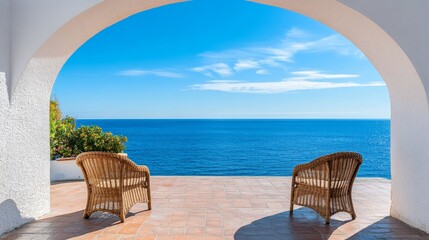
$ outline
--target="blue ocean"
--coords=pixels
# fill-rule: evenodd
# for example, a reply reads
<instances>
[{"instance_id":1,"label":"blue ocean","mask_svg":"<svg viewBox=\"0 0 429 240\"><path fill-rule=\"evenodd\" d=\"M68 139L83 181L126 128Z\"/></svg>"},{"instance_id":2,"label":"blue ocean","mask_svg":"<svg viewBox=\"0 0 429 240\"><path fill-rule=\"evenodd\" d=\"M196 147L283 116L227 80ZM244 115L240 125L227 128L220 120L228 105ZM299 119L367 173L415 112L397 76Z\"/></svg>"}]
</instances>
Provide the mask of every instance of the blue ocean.
<instances>
[{"instance_id":1,"label":"blue ocean","mask_svg":"<svg viewBox=\"0 0 429 240\"><path fill-rule=\"evenodd\" d=\"M310 161L320 156L340 151L351 151L358 152L363 155L364 160L357 176L364 177L379 177L390 178L390 120L240 120L215 120L78 120L76 125L98 125L105 131L126 136L128 140L125 151L134 162L148 166L152 175L217 176L290 176L295 165Z\"/></svg>"}]
</instances>

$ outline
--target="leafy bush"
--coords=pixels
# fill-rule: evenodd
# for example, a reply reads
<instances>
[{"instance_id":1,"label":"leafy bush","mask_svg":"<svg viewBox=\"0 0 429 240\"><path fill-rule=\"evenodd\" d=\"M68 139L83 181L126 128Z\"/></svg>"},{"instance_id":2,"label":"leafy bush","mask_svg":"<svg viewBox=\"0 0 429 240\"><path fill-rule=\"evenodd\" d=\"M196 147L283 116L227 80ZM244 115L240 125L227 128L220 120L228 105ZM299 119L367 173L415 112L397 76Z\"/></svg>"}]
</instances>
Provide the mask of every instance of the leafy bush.
<instances>
[{"instance_id":1,"label":"leafy bush","mask_svg":"<svg viewBox=\"0 0 429 240\"><path fill-rule=\"evenodd\" d=\"M59 107L58 101L52 99L50 102L50 153L52 159L64 156L73 156L73 152L72 149L68 143L68 140L72 135L75 128L75 119L68 117L62 119L62 115L61 111Z\"/></svg>"},{"instance_id":2,"label":"leafy bush","mask_svg":"<svg viewBox=\"0 0 429 240\"><path fill-rule=\"evenodd\" d=\"M127 140L127 138L123 136L116 136L109 132L103 132L101 128L97 126L83 126L74 131L70 140L71 145L73 145L75 149L77 154L81 152L96 151L110 152L114 152L118 153L125 150L125 146L124 144Z\"/></svg>"},{"instance_id":3,"label":"leafy bush","mask_svg":"<svg viewBox=\"0 0 429 240\"><path fill-rule=\"evenodd\" d=\"M92 151L114 152L116 153L123 152L125 148L126 137L114 135L109 132L103 132L101 128L97 126L83 126L77 129L76 128L76 120L71 117L62 118L62 114L57 100L51 100L50 105L50 141L51 147L50 151L51 159L56 159L62 157L73 157L83 152Z\"/></svg>"},{"instance_id":4,"label":"leafy bush","mask_svg":"<svg viewBox=\"0 0 429 240\"><path fill-rule=\"evenodd\" d=\"M50 139L51 147L51 159L62 157L66 157L75 156L73 148L69 143L71 137L72 137L75 130L75 120L69 116L64 119L62 119L52 124L51 125L51 135Z\"/></svg>"}]
</instances>

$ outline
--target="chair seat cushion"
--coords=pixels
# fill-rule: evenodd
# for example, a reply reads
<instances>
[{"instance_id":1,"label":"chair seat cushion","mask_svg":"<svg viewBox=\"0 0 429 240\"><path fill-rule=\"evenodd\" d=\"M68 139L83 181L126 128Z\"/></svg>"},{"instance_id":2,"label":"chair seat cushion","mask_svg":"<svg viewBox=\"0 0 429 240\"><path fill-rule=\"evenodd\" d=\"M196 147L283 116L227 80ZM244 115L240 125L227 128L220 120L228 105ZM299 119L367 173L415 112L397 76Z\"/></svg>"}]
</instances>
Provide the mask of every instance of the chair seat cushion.
<instances>
[{"instance_id":1,"label":"chair seat cushion","mask_svg":"<svg viewBox=\"0 0 429 240\"><path fill-rule=\"evenodd\" d=\"M118 179L102 179L104 180L98 180L96 185L95 183L95 187L100 188L119 188L120 186L120 180ZM124 179L124 186L133 186L144 185L145 183L145 182L144 178L127 178L129 179Z\"/></svg>"},{"instance_id":2,"label":"chair seat cushion","mask_svg":"<svg viewBox=\"0 0 429 240\"><path fill-rule=\"evenodd\" d=\"M311 186L316 186L326 188L328 188L328 180L325 180L313 178L306 178L298 176L295 179L296 183L301 184L303 184ZM331 180L331 187L335 188L336 187L344 187L348 186L349 181L345 180Z\"/></svg>"}]
</instances>

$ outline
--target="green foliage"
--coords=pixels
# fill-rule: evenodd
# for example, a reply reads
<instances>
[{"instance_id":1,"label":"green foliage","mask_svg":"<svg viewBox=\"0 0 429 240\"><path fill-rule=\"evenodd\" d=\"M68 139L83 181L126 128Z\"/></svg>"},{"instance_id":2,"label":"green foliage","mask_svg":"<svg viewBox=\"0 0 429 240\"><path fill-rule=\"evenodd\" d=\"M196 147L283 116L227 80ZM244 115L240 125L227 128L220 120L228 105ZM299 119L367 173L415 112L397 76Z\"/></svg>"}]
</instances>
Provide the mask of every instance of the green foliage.
<instances>
[{"instance_id":1,"label":"green foliage","mask_svg":"<svg viewBox=\"0 0 429 240\"><path fill-rule=\"evenodd\" d=\"M51 159L63 156L72 156L73 153L71 148L68 143L68 140L71 136L75 128L75 120L69 116L62 120L62 114L59 108L58 101L54 100L50 100L50 147L51 145L50 151Z\"/></svg>"},{"instance_id":2,"label":"green foliage","mask_svg":"<svg viewBox=\"0 0 429 240\"><path fill-rule=\"evenodd\" d=\"M57 121L62 119L62 114L60 109L59 108L59 104L57 100L51 99L50 102L50 118L51 122L53 121Z\"/></svg>"},{"instance_id":3,"label":"green foliage","mask_svg":"<svg viewBox=\"0 0 429 240\"><path fill-rule=\"evenodd\" d=\"M127 138L123 136L116 136L109 132L103 132L101 128L97 126L82 126L76 130L70 140L70 141L77 151L78 152L98 151L109 152L115 152L117 153L122 152L126 149L124 144L127 140Z\"/></svg>"},{"instance_id":4,"label":"green foliage","mask_svg":"<svg viewBox=\"0 0 429 240\"><path fill-rule=\"evenodd\" d=\"M52 124L51 125L51 136L50 140L51 146L51 159L62 157L66 157L75 156L73 151L73 147L69 143L69 139L72 137L75 130L75 120L70 117L66 117L65 119L61 119Z\"/></svg>"},{"instance_id":5,"label":"green foliage","mask_svg":"<svg viewBox=\"0 0 429 240\"><path fill-rule=\"evenodd\" d=\"M75 128L76 122L74 118L68 116L62 119L62 114L57 100L51 100L50 105L50 141L51 147L50 151L51 159L54 159L62 157L72 157L76 156L82 152L93 151L115 152L116 153L123 152L125 148L126 137L114 135L109 132L103 132L101 128L97 126L83 126L77 129Z\"/></svg>"}]
</instances>

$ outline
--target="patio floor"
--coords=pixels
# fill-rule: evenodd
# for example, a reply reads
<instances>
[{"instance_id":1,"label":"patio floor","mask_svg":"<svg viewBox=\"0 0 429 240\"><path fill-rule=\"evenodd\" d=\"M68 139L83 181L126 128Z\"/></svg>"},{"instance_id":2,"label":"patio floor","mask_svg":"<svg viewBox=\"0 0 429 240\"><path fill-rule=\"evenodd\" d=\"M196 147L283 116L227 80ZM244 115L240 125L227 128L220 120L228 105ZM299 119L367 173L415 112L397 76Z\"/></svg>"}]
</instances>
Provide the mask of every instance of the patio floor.
<instances>
[{"instance_id":1,"label":"patio floor","mask_svg":"<svg viewBox=\"0 0 429 240\"><path fill-rule=\"evenodd\" d=\"M389 216L390 196L390 181L385 179L357 179L354 186L353 197L357 216L357 220L351 221L348 214L339 213L334 216L330 225L324 225L324 219L308 208L297 208L294 212L293 216L289 216L290 177L152 177L152 187L153 207L152 211L146 211L146 204L136 204L127 216L125 223L120 223L116 216L105 213L94 213L89 220L82 219L82 213L86 203L86 189L84 181L53 183L51 187L51 213L39 220L25 225L18 229L2 236L1 239L152 239L158 240L201 239L254 239L263 240L288 239L429 239L428 235L405 224Z\"/></svg>"}]
</instances>

